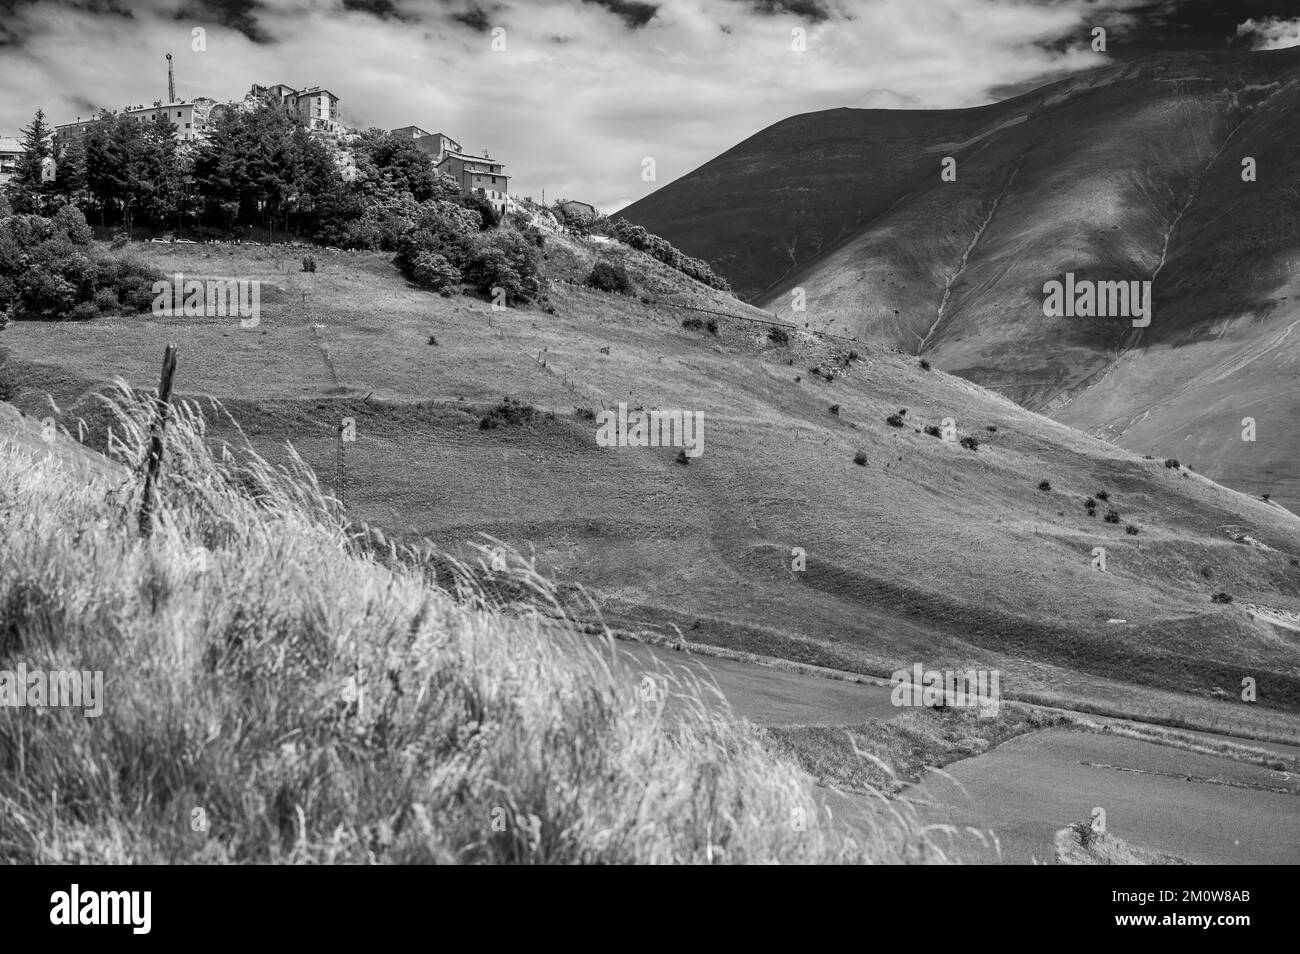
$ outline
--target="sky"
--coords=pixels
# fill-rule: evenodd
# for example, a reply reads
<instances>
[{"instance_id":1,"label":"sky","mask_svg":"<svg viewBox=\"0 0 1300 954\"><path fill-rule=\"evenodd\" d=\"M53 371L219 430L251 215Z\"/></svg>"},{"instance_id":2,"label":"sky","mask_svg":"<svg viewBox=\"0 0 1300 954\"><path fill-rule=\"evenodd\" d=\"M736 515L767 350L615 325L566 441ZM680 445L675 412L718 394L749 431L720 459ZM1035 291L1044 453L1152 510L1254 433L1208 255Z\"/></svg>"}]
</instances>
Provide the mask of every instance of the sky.
<instances>
[{"instance_id":1,"label":"sky","mask_svg":"<svg viewBox=\"0 0 1300 954\"><path fill-rule=\"evenodd\" d=\"M340 97L341 119L357 128L414 125L450 135L472 153L486 151L506 164L513 194L582 199L610 213L668 183L773 123L799 113L835 108L954 108L986 104L1095 66L1175 50L1258 50L1300 45L1295 0L777 0L0 0L0 136L14 136L40 106L54 124L167 97L165 52L174 56L178 98L241 99L253 83L325 87ZM1095 26L1106 30L1106 52L1091 49Z\"/></svg>"}]
</instances>

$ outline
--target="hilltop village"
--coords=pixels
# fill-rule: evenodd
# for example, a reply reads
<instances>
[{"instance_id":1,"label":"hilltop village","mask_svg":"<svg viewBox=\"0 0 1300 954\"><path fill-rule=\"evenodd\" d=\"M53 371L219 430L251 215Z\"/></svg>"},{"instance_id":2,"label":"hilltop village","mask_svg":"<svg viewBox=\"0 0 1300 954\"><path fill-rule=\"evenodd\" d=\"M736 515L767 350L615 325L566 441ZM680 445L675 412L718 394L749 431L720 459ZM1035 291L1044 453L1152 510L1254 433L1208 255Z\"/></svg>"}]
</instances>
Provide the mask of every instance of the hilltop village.
<instances>
[{"instance_id":1,"label":"hilltop village","mask_svg":"<svg viewBox=\"0 0 1300 954\"><path fill-rule=\"evenodd\" d=\"M171 124L179 147L191 146L204 140L221 113L228 110L249 110L266 103L281 107L300 122L310 135L323 141L328 147L344 180L352 180L357 172L352 146L362 131L345 125L339 117L340 96L321 86L298 88L281 83L269 85L253 84L242 100L223 102L202 96L186 99L176 98L174 81L169 68L168 97L149 106L128 104L119 111L106 110L95 116L54 125L47 138L49 153L42 166L42 180L49 182L57 181L59 159L70 142L85 136L94 123L106 117L120 114L141 123L155 122L162 118ZM502 215L511 209L509 178L501 161L484 153L479 156L466 151L459 141L442 132L432 133L414 124L390 130L395 135L410 139L419 150L430 156L438 173L453 177L464 195L479 194ZM0 136L0 187L7 183L15 174L23 149L20 138Z\"/></svg>"}]
</instances>

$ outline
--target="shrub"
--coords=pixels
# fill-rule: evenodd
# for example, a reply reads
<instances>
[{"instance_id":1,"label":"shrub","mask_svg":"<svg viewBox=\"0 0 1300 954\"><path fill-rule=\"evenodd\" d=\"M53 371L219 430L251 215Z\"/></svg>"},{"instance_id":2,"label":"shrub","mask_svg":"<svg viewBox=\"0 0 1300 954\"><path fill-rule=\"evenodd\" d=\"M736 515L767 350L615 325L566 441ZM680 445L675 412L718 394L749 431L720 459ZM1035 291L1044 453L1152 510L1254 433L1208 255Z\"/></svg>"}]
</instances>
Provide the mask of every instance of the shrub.
<instances>
[{"instance_id":1,"label":"shrub","mask_svg":"<svg viewBox=\"0 0 1300 954\"><path fill-rule=\"evenodd\" d=\"M600 217L598 213L587 213L582 209L575 206L566 207L563 203L557 202L549 210L559 224L567 228L583 233L587 233Z\"/></svg>"},{"instance_id":2,"label":"shrub","mask_svg":"<svg viewBox=\"0 0 1300 954\"><path fill-rule=\"evenodd\" d=\"M501 231L479 236L468 261L461 269L464 280L484 295L495 296L494 289L501 288L507 303L532 301L541 292L538 250L513 231Z\"/></svg>"},{"instance_id":3,"label":"shrub","mask_svg":"<svg viewBox=\"0 0 1300 954\"><path fill-rule=\"evenodd\" d=\"M137 313L151 310L155 296L152 289L153 282L146 277L135 275L129 275L122 279L117 287L122 304L130 310Z\"/></svg>"},{"instance_id":4,"label":"shrub","mask_svg":"<svg viewBox=\"0 0 1300 954\"><path fill-rule=\"evenodd\" d=\"M1169 469L1177 469L1180 465L1179 460L1175 458L1165 459L1164 466Z\"/></svg>"},{"instance_id":5,"label":"shrub","mask_svg":"<svg viewBox=\"0 0 1300 954\"><path fill-rule=\"evenodd\" d=\"M927 359L921 359L919 363L921 368L926 371L931 370L931 366Z\"/></svg>"},{"instance_id":6,"label":"shrub","mask_svg":"<svg viewBox=\"0 0 1300 954\"><path fill-rule=\"evenodd\" d=\"M960 445L965 448L972 451L977 451L979 445L977 440L971 436L965 436L960 439Z\"/></svg>"},{"instance_id":7,"label":"shrub","mask_svg":"<svg viewBox=\"0 0 1300 954\"><path fill-rule=\"evenodd\" d=\"M99 311L93 302L82 302L75 305L68 314L68 320L77 321L88 321L99 317Z\"/></svg>"},{"instance_id":8,"label":"shrub","mask_svg":"<svg viewBox=\"0 0 1300 954\"><path fill-rule=\"evenodd\" d=\"M302 258L301 265L301 271L305 272L314 273L317 271L317 263L313 256L307 255Z\"/></svg>"},{"instance_id":9,"label":"shrub","mask_svg":"<svg viewBox=\"0 0 1300 954\"><path fill-rule=\"evenodd\" d=\"M620 263L602 262L594 264L586 281L587 285L602 291L625 295L634 293L634 286L624 266Z\"/></svg>"},{"instance_id":10,"label":"shrub","mask_svg":"<svg viewBox=\"0 0 1300 954\"><path fill-rule=\"evenodd\" d=\"M855 464L861 466L866 466L868 459L866 453L860 450L855 454L854 461Z\"/></svg>"},{"instance_id":11,"label":"shrub","mask_svg":"<svg viewBox=\"0 0 1300 954\"><path fill-rule=\"evenodd\" d=\"M417 284L435 291L442 291L459 284L462 278L460 271L449 262L443 255L433 252L421 252L415 260L411 276Z\"/></svg>"},{"instance_id":12,"label":"shrub","mask_svg":"<svg viewBox=\"0 0 1300 954\"><path fill-rule=\"evenodd\" d=\"M830 415L838 417L840 414L840 404L832 404L829 409Z\"/></svg>"},{"instance_id":13,"label":"shrub","mask_svg":"<svg viewBox=\"0 0 1300 954\"><path fill-rule=\"evenodd\" d=\"M688 330L700 330L704 328L704 323L701 319L694 317L690 317L682 320L682 327Z\"/></svg>"},{"instance_id":14,"label":"shrub","mask_svg":"<svg viewBox=\"0 0 1300 954\"><path fill-rule=\"evenodd\" d=\"M1104 518L1105 522L1115 524L1119 523L1119 514L1112 509L1108 511Z\"/></svg>"},{"instance_id":15,"label":"shrub","mask_svg":"<svg viewBox=\"0 0 1300 954\"><path fill-rule=\"evenodd\" d=\"M536 409L530 405L509 397L504 397L501 403L489 410L480 421L480 429L485 430L505 426L518 426L532 423L537 415Z\"/></svg>"},{"instance_id":16,"label":"shrub","mask_svg":"<svg viewBox=\"0 0 1300 954\"><path fill-rule=\"evenodd\" d=\"M893 427L900 428L904 426L903 418L898 414L891 414L885 419L887 424Z\"/></svg>"},{"instance_id":17,"label":"shrub","mask_svg":"<svg viewBox=\"0 0 1300 954\"><path fill-rule=\"evenodd\" d=\"M716 319L710 318L705 323L706 330L711 334L715 336L718 334L718 323Z\"/></svg>"},{"instance_id":18,"label":"shrub","mask_svg":"<svg viewBox=\"0 0 1300 954\"><path fill-rule=\"evenodd\" d=\"M1104 491L1098 491L1095 495L1098 500L1105 501L1109 501L1109 492L1102 490Z\"/></svg>"},{"instance_id":19,"label":"shrub","mask_svg":"<svg viewBox=\"0 0 1300 954\"><path fill-rule=\"evenodd\" d=\"M1212 602L1222 604L1228 604L1233 602L1233 597L1229 594L1225 592L1219 592L1212 595L1211 600Z\"/></svg>"},{"instance_id":20,"label":"shrub","mask_svg":"<svg viewBox=\"0 0 1300 954\"><path fill-rule=\"evenodd\" d=\"M1084 504L1085 508L1092 512L1097 506L1097 501L1092 497L1090 497L1085 500Z\"/></svg>"},{"instance_id":21,"label":"shrub","mask_svg":"<svg viewBox=\"0 0 1300 954\"><path fill-rule=\"evenodd\" d=\"M161 274L130 259L100 255L89 243L90 231L81 213L73 206L63 206L52 219L33 215L14 215L0 221L0 311L20 320L84 320L99 314L95 296L106 290L118 299L110 302L107 294L100 298L113 309L119 301L136 311L148 308L153 302L152 284Z\"/></svg>"},{"instance_id":22,"label":"shrub","mask_svg":"<svg viewBox=\"0 0 1300 954\"><path fill-rule=\"evenodd\" d=\"M426 343L431 346L437 346L438 342L435 335L430 334Z\"/></svg>"},{"instance_id":23,"label":"shrub","mask_svg":"<svg viewBox=\"0 0 1300 954\"><path fill-rule=\"evenodd\" d=\"M1045 492L1050 492L1052 488L1050 482L1045 479L1039 482L1038 487L1039 490Z\"/></svg>"},{"instance_id":24,"label":"shrub","mask_svg":"<svg viewBox=\"0 0 1300 954\"><path fill-rule=\"evenodd\" d=\"M57 211L52 220L52 228L54 233L66 236L73 245L80 246L89 246L93 237L92 231L87 223L83 213L76 205L65 205Z\"/></svg>"},{"instance_id":25,"label":"shrub","mask_svg":"<svg viewBox=\"0 0 1300 954\"><path fill-rule=\"evenodd\" d=\"M517 225L516 229L526 242L540 249L544 248L546 239L545 234L541 229L529 222L524 222Z\"/></svg>"},{"instance_id":26,"label":"shrub","mask_svg":"<svg viewBox=\"0 0 1300 954\"><path fill-rule=\"evenodd\" d=\"M689 465L690 459L687 455L684 449L680 449L675 459L676 463L683 465Z\"/></svg>"},{"instance_id":27,"label":"shrub","mask_svg":"<svg viewBox=\"0 0 1300 954\"><path fill-rule=\"evenodd\" d=\"M1079 839L1081 847L1088 848L1097 840L1097 833L1090 821L1074 822L1072 827Z\"/></svg>"},{"instance_id":28,"label":"shrub","mask_svg":"<svg viewBox=\"0 0 1300 954\"><path fill-rule=\"evenodd\" d=\"M102 313L112 313L116 311L120 304L116 290L112 288L101 288L95 294L93 300L95 307Z\"/></svg>"},{"instance_id":29,"label":"shrub","mask_svg":"<svg viewBox=\"0 0 1300 954\"><path fill-rule=\"evenodd\" d=\"M997 433L998 429L996 425L987 425L986 430L990 433Z\"/></svg>"},{"instance_id":30,"label":"shrub","mask_svg":"<svg viewBox=\"0 0 1300 954\"><path fill-rule=\"evenodd\" d=\"M935 425L926 425L923 430L927 435L938 438L942 437L939 427Z\"/></svg>"},{"instance_id":31,"label":"shrub","mask_svg":"<svg viewBox=\"0 0 1300 954\"><path fill-rule=\"evenodd\" d=\"M783 328L775 327L771 327L768 332L767 336L770 341L778 345L787 345L789 342L789 333Z\"/></svg>"},{"instance_id":32,"label":"shrub","mask_svg":"<svg viewBox=\"0 0 1300 954\"><path fill-rule=\"evenodd\" d=\"M1125 527L1126 534L1137 536L1140 532L1139 528L1134 525L1130 524Z\"/></svg>"},{"instance_id":33,"label":"shrub","mask_svg":"<svg viewBox=\"0 0 1300 954\"><path fill-rule=\"evenodd\" d=\"M481 229L486 231L497 227L501 219L501 215L489 200L484 196L478 193L471 193L462 199L460 204L468 210L478 213L481 218Z\"/></svg>"},{"instance_id":34,"label":"shrub","mask_svg":"<svg viewBox=\"0 0 1300 954\"><path fill-rule=\"evenodd\" d=\"M594 410L590 408L579 407L575 407L575 416L582 421L594 422L596 416Z\"/></svg>"}]
</instances>

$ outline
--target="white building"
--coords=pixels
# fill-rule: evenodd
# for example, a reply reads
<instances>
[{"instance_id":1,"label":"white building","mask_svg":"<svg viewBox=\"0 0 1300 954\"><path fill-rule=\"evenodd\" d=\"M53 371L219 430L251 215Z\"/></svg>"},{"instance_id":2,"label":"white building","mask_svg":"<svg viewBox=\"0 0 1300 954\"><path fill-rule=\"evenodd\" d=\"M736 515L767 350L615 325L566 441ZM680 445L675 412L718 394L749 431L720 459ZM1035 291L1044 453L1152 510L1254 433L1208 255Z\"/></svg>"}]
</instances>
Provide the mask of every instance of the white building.
<instances>
[{"instance_id":1,"label":"white building","mask_svg":"<svg viewBox=\"0 0 1300 954\"><path fill-rule=\"evenodd\" d=\"M339 119L338 104L341 99L328 90L315 86L304 89L296 89L285 84L274 84L267 86L254 84L245 98L268 100L283 106L299 119L310 130L340 134L347 130Z\"/></svg>"},{"instance_id":2,"label":"white building","mask_svg":"<svg viewBox=\"0 0 1300 954\"><path fill-rule=\"evenodd\" d=\"M212 121L222 107L209 97L199 97L193 100L168 104L157 103L147 107L127 107L121 113L139 123L152 122L160 117L171 123L178 142L191 142L206 135ZM83 120L72 123L62 124L55 127L55 144L61 148L74 138L82 137L97 119Z\"/></svg>"},{"instance_id":3,"label":"white building","mask_svg":"<svg viewBox=\"0 0 1300 954\"><path fill-rule=\"evenodd\" d=\"M503 173L503 166L499 161L486 156L474 156L450 151L435 165L438 172L452 176L457 182L463 195L478 193L484 196L503 215L509 207L508 184L509 176Z\"/></svg>"},{"instance_id":4,"label":"white building","mask_svg":"<svg viewBox=\"0 0 1300 954\"><path fill-rule=\"evenodd\" d=\"M418 149L430 156L436 167L449 153L463 153L463 146L445 134L439 133L430 133L417 126L406 126L391 130L392 134L407 138L411 138Z\"/></svg>"},{"instance_id":5,"label":"white building","mask_svg":"<svg viewBox=\"0 0 1300 954\"><path fill-rule=\"evenodd\" d=\"M22 157L23 150L21 139L9 137L0 137L0 186L8 183L16 173L18 160Z\"/></svg>"}]
</instances>

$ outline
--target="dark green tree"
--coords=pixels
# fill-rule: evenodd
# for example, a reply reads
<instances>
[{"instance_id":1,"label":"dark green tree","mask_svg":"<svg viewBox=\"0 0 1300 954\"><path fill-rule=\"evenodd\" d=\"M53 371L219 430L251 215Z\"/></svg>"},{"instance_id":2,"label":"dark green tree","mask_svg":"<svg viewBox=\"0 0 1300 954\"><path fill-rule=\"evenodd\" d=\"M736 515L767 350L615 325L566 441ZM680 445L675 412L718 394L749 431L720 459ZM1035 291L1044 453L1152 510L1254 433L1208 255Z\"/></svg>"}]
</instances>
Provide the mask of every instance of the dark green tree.
<instances>
[{"instance_id":1,"label":"dark green tree","mask_svg":"<svg viewBox=\"0 0 1300 954\"><path fill-rule=\"evenodd\" d=\"M16 212L40 214L44 209L44 200L49 189L42 181L42 171L45 160L50 157L51 151L48 139L51 131L42 109L38 108L30 124L23 128L22 152L16 164L14 176L8 187L10 201Z\"/></svg>"}]
</instances>

